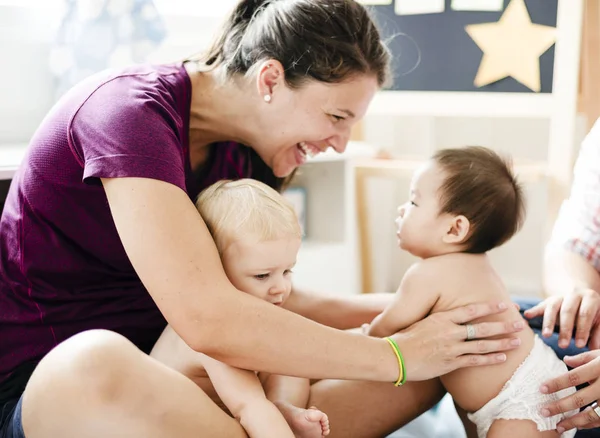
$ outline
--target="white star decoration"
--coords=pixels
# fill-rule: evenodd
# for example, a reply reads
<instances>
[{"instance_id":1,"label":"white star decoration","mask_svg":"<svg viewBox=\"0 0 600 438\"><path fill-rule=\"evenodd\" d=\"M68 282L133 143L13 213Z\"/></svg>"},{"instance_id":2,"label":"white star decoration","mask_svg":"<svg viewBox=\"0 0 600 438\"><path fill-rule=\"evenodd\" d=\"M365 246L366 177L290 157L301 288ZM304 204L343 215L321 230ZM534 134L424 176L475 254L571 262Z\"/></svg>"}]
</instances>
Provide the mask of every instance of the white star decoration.
<instances>
[{"instance_id":1,"label":"white star decoration","mask_svg":"<svg viewBox=\"0 0 600 438\"><path fill-rule=\"evenodd\" d=\"M481 87L510 76L535 92L539 92L541 88L540 77L539 57L555 43L556 37L556 28L532 23L529 16L524 0L512 0L498 22L468 25L465 29L469 35L483 52L483 57L474 82L475 86Z\"/></svg>"}]
</instances>

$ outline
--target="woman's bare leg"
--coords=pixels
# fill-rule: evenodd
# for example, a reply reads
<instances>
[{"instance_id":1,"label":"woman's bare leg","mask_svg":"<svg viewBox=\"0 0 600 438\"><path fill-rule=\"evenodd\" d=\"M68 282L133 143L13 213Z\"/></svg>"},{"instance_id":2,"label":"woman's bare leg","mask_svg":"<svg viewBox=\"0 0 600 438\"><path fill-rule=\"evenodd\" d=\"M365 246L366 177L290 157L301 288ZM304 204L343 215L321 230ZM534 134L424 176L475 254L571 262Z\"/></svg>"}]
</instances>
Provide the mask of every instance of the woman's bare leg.
<instances>
[{"instance_id":1,"label":"woman's bare leg","mask_svg":"<svg viewBox=\"0 0 600 438\"><path fill-rule=\"evenodd\" d=\"M22 414L24 430L27 438L54 438L59 437L102 438L141 437L148 438L247 437L240 424L222 411L191 380L144 354L125 338L113 332L95 330L79 334L59 345L42 360L33 374L24 393Z\"/></svg>"},{"instance_id":2,"label":"woman's bare leg","mask_svg":"<svg viewBox=\"0 0 600 438\"><path fill-rule=\"evenodd\" d=\"M445 392L439 381L412 383L399 388L395 387L390 383L382 383L328 380L323 380L313 384L311 388L311 396L308 406L315 406L327 414L332 426L331 437L357 438L380 437L395 430L413 419L431 407L441 399ZM214 392L202 385L202 376L207 375L194 368L194 354L172 330L167 326L150 355L193 380L210 394Z\"/></svg>"},{"instance_id":3,"label":"woman's bare leg","mask_svg":"<svg viewBox=\"0 0 600 438\"><path fill-rule=\"evenodd\" d=\"M390 383L331 380L323 380L312 385L309 406L315 406L327 414L330 421L331 433L328 438L381 438L403 426L436 404L446 393L439 380L435 380L424 382L412 382L397 388Z\"/></svg>"}]
</instances>

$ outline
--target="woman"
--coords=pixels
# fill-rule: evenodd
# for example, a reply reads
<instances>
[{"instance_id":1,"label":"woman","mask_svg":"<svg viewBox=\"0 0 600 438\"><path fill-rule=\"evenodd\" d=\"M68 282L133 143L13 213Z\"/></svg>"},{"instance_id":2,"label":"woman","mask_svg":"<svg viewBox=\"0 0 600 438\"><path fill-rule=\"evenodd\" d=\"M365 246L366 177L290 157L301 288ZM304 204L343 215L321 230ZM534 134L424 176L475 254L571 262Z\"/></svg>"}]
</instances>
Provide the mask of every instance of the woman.
<instances>
[{"instance_id":1,"label":"woman","mask_svg":"<svg viewBox=\"0 0 600 438\"><path fill-rule=\"evenodd\" d=\"M238 292L227 280L211 237L191 201L202 188L221 178L253 177L278 188L310 156L331 148L344 153L351 127L364 115L371 98L387 79L389 55L365 9L353 0L243 0L232 14L212 49L200 59L180 65L135 67L92 77L71 90L50 112L34 136L23 165L13 181L0 226L1 263L0 316L0 374L4 424L2 437L139 437L245 436L243 429L190 381L147 355L167 321L190 347L237 367L320 379L337 378L364 382L320 381L312 399L333 418L334 436L369 436L406 422L441 396L436 382L408 384L400 390L391 385L399 376L399 362L387 341L331 329ZM437 314L394 336L404 356L408 381L423 381L463 366L500 363L506 356L496 353L510 348L510 337L466 343L467 331L477 337L507 335L520 327L476 323L467 330L461 324L502 310L505 305L489 303ZM383 303L319 299L294 290L288 310L337 327L365 323L383 308ZM363 435L359 427L370 427Z\"/></svg>"}]
</instances>

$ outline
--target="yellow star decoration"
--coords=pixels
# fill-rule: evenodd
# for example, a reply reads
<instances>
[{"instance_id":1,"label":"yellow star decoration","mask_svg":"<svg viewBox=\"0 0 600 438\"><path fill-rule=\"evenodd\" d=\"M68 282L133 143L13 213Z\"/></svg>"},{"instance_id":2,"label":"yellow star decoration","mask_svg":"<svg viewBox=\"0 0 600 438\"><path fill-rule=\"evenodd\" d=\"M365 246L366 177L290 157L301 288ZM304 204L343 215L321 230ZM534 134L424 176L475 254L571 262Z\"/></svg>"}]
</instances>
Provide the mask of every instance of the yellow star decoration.
<instances>
[{"instance_id":1,"label":"yellow star decoration","mask_svg":"<svg viewBox=\"0 0 600 438\"><path fill-rule=\"evenodd\" d=\"M478 88L510 76L535 92L539 92L541 88L540 77L539 57L555 43L556 37L556 28L532 23L529 16L524 0L512 0L498 22L469 25L465 27L466 31L484 53L474 83Z\"/></svg>"}]
</instances>

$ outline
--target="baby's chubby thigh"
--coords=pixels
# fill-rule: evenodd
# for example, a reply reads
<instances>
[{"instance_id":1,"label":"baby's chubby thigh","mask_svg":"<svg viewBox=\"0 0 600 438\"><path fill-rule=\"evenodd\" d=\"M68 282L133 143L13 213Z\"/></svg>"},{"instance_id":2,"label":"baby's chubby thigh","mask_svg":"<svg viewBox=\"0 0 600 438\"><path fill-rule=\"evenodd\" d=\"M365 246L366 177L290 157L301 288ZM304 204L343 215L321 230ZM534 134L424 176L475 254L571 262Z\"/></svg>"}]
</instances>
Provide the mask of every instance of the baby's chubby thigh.
<instances>
[{"instance_id":1,"label":"baby's chubby thigh","mask_svg":"<svg viewBox=\"0 0 600 438\"><path fill-rule=\"evenodd\" d=\"M556 394L543 394L538 390L543 382L562 374L567 371L566 365L558 359L553 350L544 344L541 339L535 337L531 352L506 383L500 393L477 411L467 416L477 426L479 437L504 437L508 436L512 438L527 437L558 437L559 435L555 430L559 422L575 412L548 418L541 415L541 408L547 403L572 393L572 389L562 391ZM574 435L574 431L570 431L562 435L563 438L569 438Z\"/></svg>"},{"instance_id":2,"label":"baby's chubby thigh","mask_svg":"<svg viewBox=\"0 0 600 438\"><path fill-rule=\"evenodd\" d=\"M536 422L529 420L495 420L492 424L487 434L487 438L504 438L508 437L513 438L529 438L533 437L538 438L559 438L560 434L556 430L539 431Z\"/></svg>"}]
</instances>

